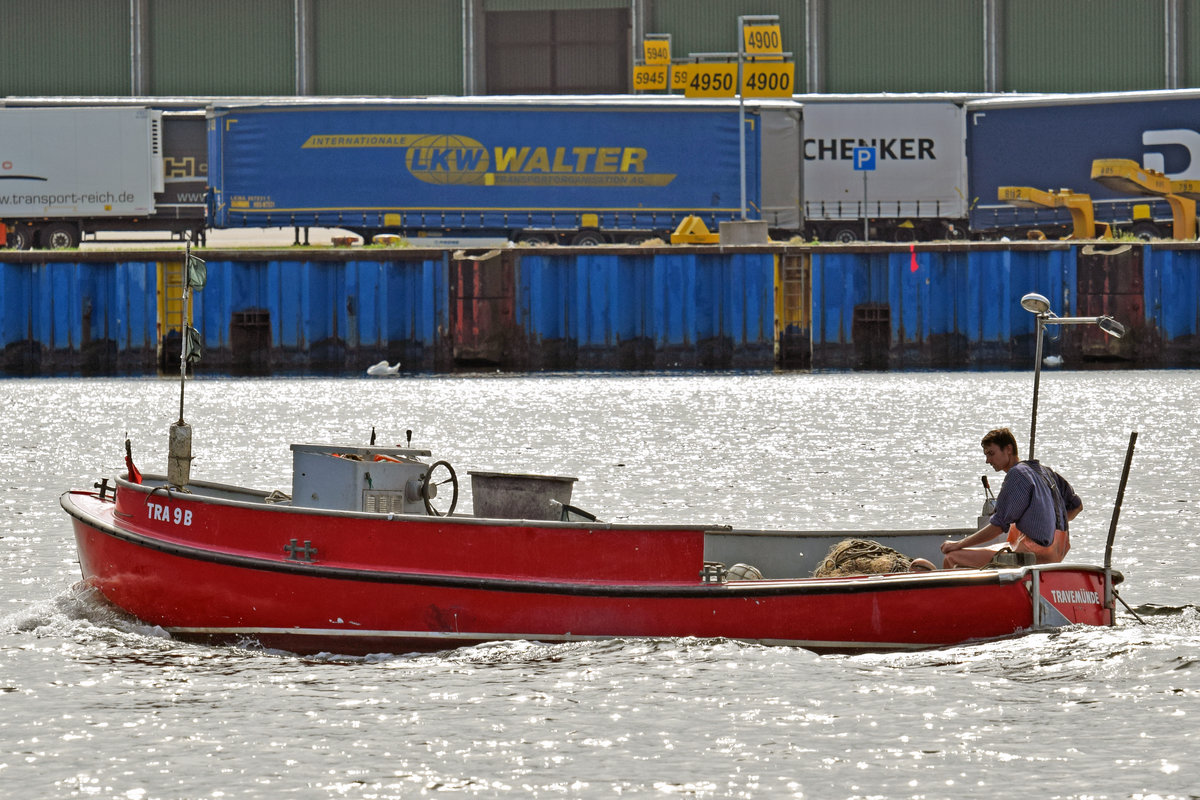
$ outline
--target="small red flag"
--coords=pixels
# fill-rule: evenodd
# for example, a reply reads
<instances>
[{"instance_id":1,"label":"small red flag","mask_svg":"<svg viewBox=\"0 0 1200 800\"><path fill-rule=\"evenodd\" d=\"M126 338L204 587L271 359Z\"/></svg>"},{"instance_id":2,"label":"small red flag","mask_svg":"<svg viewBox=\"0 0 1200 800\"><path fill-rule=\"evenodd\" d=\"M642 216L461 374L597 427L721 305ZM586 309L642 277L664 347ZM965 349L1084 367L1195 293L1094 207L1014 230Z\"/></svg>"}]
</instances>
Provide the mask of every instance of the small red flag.
<instances>
[{"instance_id":1,"label":"small red flag","mask_svg":"<svg viewBox=\"0 0 1200 800\"><path fill-rule=\"evenodd\" d=\"M125 461L128 472L128 480L133 483L142 484L142 475L133 462L131 452L131 444L129 439L125 439L125 451L126 449Z\"/></svg>"},{"instance_id":2,"label":"small red flag","mask_svg":"<svg viewBox=\"0 0 1200 800\"><path fill-rule=\"evenodd\" d=\"M918 272L919 266L915 252L915 244L910 243L910 272Z\"/></svg>"}]
</instances>

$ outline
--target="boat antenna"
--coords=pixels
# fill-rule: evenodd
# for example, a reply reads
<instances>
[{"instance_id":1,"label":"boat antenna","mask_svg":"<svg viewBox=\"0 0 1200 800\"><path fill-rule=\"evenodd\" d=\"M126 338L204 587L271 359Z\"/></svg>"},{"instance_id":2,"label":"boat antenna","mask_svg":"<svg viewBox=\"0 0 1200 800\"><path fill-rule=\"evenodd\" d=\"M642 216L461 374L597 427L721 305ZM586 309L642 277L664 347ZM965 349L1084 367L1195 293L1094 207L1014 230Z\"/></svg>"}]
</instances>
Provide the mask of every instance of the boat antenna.
<instances>
[{"instance_id":1,"label":"boat antenna","mask_svg":"<svg viewBox=\"0 0 1200 800\"><path fill-rule=\"evenodd\" d=\"M1136 430L1131 432L1110 526L1107 538L1104 561L1105 587L1106 596L1105 602L1110 611L1115 611L1114 597L1120 601L1125 608L1141 623L1146 624L1135 611L1119 596L1113 584L1111 567L1112 557L1112 552L1118 521L1129 474L1136 441L1138 434Z\"/></svg>"}]
</instances>

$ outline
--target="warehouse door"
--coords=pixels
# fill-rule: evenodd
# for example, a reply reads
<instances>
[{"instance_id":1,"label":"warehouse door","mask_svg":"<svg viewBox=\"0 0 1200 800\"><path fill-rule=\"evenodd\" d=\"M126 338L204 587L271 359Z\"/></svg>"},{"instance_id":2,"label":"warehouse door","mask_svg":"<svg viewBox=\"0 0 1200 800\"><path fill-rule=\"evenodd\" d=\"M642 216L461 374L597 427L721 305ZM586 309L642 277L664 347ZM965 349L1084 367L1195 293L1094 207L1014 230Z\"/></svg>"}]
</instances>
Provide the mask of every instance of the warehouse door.
<instances>
[{"instance_id":1,"label":"warehouse door","mask_svg":"<svg viewBox=\"0 0 1200 800\"><path fill-rule=\"evenodd\" d=\"M582 94L625 93L629 91L630 37L628 8L538 11L490 11L485 20L486 90L488 94Z\"/></svg>"}]
</instances>

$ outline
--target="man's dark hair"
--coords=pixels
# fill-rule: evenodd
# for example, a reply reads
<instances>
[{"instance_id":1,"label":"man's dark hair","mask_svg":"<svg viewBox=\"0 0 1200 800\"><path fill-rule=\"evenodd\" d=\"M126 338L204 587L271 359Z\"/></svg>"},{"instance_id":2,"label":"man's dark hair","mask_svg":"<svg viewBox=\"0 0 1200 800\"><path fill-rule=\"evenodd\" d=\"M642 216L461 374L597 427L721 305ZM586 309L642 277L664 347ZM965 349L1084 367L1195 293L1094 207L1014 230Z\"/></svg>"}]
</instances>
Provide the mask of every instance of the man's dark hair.
<instances>
[{"instance_id":1,"label":"man's dark hair","mask_svg":"<svg viewBox=\"0 0 1200 800\"><path fill-rule=\"evenodd\" d=\"M1019 457L1019 452L1016 440L1010 429L1004 427L991 430L982 438L981 445L985 450L989 445L994 444L1002 450L1008 446L1012 446L1014 455Z\"/></svg>"}]
</instances>

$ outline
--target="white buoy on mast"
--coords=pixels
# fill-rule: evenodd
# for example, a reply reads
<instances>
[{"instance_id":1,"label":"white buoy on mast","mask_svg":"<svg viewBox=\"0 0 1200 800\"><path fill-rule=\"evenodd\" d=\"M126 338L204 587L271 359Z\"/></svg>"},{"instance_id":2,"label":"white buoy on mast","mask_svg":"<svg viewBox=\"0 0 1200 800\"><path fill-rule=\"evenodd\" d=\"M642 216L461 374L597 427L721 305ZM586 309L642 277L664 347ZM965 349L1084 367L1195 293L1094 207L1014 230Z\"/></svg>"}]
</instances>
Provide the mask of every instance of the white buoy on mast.
<instances>
[{"instance_id":1,"label":"white buoy on mast","mask_svg":"<svg viewBox=\"0 0 1200 800\"><path fill-rule=\"evenodd\" d=\"M204 261L190 254L190 239L186 245L182 301L185 323L181 332L180 375L180 405L178 421L171 426L169 433L167 479L170 486L185 487L190 479L190 467L192 459L192 428L184 420L184 393L187 367L189 363L199 360L201 353L199 333L192 327L191 298L192 289L201 290L206 282L206 266Z\"/></svg>"}]
</instances>

